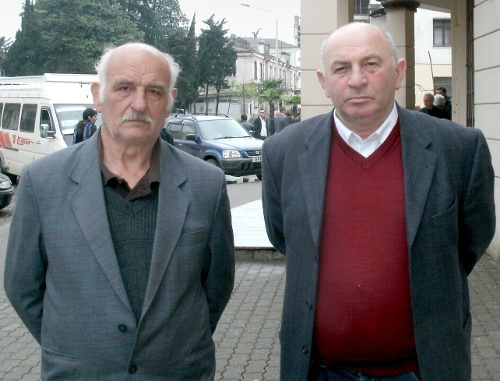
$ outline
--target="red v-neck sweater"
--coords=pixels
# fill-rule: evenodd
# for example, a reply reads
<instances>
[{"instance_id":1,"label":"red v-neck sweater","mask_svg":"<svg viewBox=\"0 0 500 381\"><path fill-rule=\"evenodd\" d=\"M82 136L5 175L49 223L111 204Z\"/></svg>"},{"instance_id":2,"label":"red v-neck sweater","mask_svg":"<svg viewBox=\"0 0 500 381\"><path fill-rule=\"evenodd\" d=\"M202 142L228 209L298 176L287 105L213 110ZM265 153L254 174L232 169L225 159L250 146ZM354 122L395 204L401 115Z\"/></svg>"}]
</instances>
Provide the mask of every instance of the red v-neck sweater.
<instances>
[{"instance_id":1,"label":"red v-neck sweater","mask_svg":"<svg viewBox=\"0 0 500 381\"><path fill-rule=\"evenodd\" d=\"M332 143L325 199L314 337L317 352L321 363L339 364L367 374L378 375L392 375L418 370L415 350L409 284L409 273L404 201L404 186L399 121L387 139L373 154L366 158L355 151L339 136L336 127Z\"/></svg>"}]
</instances>

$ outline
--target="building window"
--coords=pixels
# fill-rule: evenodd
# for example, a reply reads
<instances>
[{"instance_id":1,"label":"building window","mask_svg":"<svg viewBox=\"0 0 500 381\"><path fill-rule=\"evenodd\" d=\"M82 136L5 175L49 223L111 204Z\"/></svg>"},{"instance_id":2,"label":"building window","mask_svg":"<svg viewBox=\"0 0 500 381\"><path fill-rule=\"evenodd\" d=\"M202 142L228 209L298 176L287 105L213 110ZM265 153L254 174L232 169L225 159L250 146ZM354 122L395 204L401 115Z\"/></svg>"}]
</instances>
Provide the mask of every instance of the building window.
<instances>
[{"instance_id":1,"label":"building window","mask_svg":"<svg viewBox=\"0 0 500 381\"><path fill-rule=\"evenodd\" d=\"M433 21L434 47L447 47L451 46L450 37L450 32L451 26L450 19L434 19Z\"/></svg>"},{"instance_id":2,"label":"building window","mask_svg":"<svg viewBox=\"0 0 500 381\"><path fill-rule=\"evenodd\" d=\"M369 5L370 1L368 0L355 0L355 5L354 14L357 15L368 15L369 13Z\"/></svg>"},{"instance_id":3,"label":"building window","mask_svg":"<svg viewBox=\"0 0 500 381\"><path fill-rule=\"evenodd\" d=\"M260 80L263 80L264 78L264 70L263 65L264 64L260 63Z\"/></svg>"},{"instance_id":4,"label":"building window","mask_svg":"<svg viewBox=\"0 0 500 381\"><path fill-rule=\"evenodd\" d=\"M258 78L257 63L258 62L254 61L254 80L257 80Z\"/></svg>"}]
</instances>

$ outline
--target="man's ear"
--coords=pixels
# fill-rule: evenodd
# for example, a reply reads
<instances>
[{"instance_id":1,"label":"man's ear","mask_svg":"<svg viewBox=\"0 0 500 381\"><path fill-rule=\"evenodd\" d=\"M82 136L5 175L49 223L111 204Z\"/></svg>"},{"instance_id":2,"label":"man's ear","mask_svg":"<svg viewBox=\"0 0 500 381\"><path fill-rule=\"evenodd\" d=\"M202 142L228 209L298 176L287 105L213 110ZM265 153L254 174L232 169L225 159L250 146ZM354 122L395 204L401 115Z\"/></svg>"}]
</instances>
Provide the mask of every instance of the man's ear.
<instances>
[{"instance_id":1,"label":"man's ear","mask_svg":"<svg viewBox=\"0 0 500 381\"><path fill-rule=\"evenodd\" d=\"M322 87L327 98L329 98L329 95L326 88L326 80L322 69L317 69L316 74L321 86Z\"/></svg>"},{"instance_id":2,"label":"man's ear","mask_svg":"<svg viewBox=\"0 0 500 381\"><path fill-rule=\"evenodd\" d=\"M403 81L404 80L407 68L407 64L405 59L401 58L396 63L396 90L399 90Z\"/></svg>"},{"instance_id":3,"label":"man's ear","mask_svg":"<svg viewBox=\"0 0 500 381\"><path fill-rule=\"evenodd\" d=\"M91 90L93 97L94 105L96 109L97 112L101 112L101 102L99 94L100 88L100 83L98 82L93 82L91 86Z\"/></svg>"}]
</instances>

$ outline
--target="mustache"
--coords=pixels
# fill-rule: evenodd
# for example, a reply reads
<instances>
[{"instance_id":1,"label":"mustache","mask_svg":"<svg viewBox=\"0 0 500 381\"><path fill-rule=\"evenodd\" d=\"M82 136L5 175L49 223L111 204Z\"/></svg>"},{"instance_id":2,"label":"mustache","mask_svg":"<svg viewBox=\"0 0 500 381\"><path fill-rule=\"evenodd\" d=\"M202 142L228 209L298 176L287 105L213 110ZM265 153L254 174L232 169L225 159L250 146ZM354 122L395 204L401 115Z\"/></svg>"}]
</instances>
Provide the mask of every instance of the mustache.
<instances>
[{"instance_id":1,"label":"mustache","mask_svg":"<svg viewBox=\"0 0 500 381\"><path fill-rule=\"evenodd\" d=\"M138 113L134 112L126 115L121 118L121 122L132 121L139 121L146 122L150 124L153 122L152 117L145 113Z\"/></svg>"}]
</instances>

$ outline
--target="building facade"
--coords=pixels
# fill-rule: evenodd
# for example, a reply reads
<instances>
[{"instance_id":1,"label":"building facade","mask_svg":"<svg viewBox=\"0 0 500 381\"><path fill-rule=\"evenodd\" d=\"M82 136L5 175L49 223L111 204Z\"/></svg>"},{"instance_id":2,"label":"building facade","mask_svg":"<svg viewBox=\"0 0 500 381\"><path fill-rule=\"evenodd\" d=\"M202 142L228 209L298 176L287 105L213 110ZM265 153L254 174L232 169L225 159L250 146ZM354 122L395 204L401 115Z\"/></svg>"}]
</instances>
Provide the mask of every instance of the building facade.
<instances>
[{"instance_id":1,"label":"building facade","mask_svg":"<svg viewBox=\"0 0 500 381\"><path fill-rule=\"evenodd\" d=\"M237 53L236 74L227 78L231 87L220 93L218 109L216 111L215 90L209 92L209 101L207 110L204 94L200 93L200 97L196 105L192 105L189 111L201 113L219 113L226 114L238 120L241 114L247 114L250 121L258 115L258 111L261 106L267 109L267 105L260 105L256 98L251 96L248 90L258 85L265 80L277 78L282 79L286 95L299 94L301 86L300 73L300 49L296 46L278 40L278 65L276 59L276 39L239 38L233 35L231 38Z\"/></svg>"}]
</instances>

